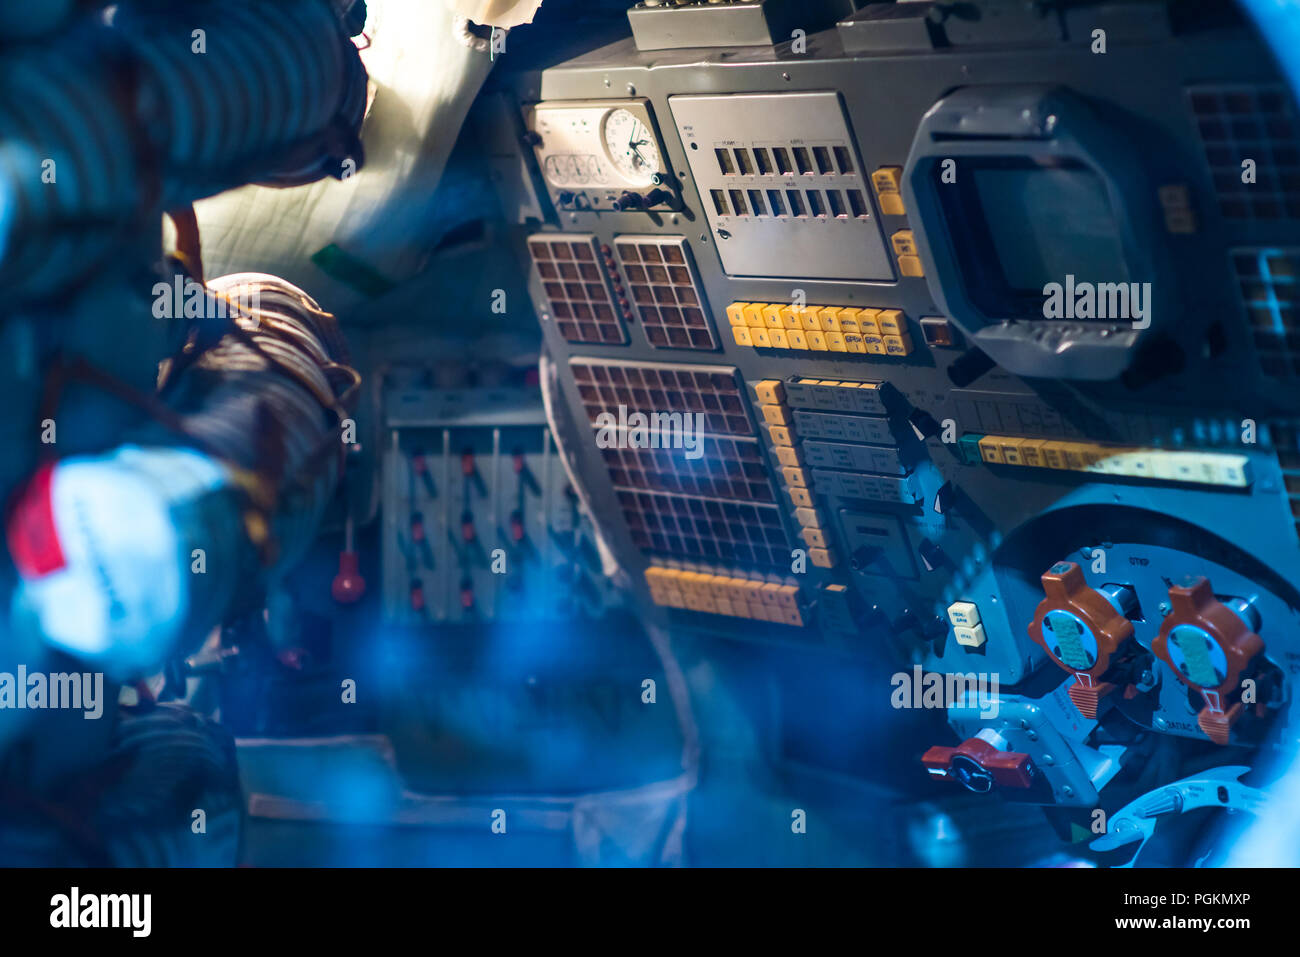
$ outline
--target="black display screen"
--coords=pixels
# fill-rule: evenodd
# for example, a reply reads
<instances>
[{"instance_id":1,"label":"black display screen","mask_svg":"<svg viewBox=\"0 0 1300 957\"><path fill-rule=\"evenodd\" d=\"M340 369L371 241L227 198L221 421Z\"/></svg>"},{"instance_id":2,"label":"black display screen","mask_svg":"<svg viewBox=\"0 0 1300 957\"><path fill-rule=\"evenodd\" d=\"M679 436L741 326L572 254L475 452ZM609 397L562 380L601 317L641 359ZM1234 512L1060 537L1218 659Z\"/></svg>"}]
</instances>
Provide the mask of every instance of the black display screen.
<instances>
[{"instance_id":1,"label":"black display screen","mask_svg":"<svg viewBox=\"0 0 1300 957\"><path fill-rule=\"evenodd\" d=\"M1041 165L1018 157L963 162L956 191L947 184L949 202L944 204L953 229L952 234L970 297L989 318L1043 318L1044 285L1065 282L1072 275L1075 283L1128 283L1131 275L1123 252L1119 222L1102 178L1082 164Z\"/></svg>"},{"instance_id":2,"label":"black display screen","mask_svg":"<svg viewBox=\"0 0 1300 957\"><path fill-rule=\"evenodd\" d=\"M1041 293L1045 283L1063 282L1069 273L1079 282L1127 282L1129 278L1119 236L1119 228L1102 180L1091 171L1081 167L1040 167L1031 169L983 169L974 171L975 187L1007 286L1019 293Z\"/></svg>"}]
</instances>

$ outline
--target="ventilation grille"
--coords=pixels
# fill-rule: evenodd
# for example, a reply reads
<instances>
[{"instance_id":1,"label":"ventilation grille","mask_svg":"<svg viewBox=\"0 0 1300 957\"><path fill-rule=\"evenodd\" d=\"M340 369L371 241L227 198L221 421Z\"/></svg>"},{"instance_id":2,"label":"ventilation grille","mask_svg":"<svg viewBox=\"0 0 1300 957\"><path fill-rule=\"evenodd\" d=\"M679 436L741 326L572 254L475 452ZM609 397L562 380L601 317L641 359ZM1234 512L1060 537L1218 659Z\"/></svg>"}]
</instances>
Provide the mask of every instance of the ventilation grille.
<instances>
[{"instance_id":1,"label":"ventilation grille","mask_svg":"<svg viewBox=\"0 0 1300 957\"><path fill-rule=\"evenodd\" d=\"M1260 359L1261 369L1268 377L1293 378L1300 376L1300 315L1297 311L1297 276L1300 272L1300 248L1242 248L1231 251L1242 300Z\"/></svg>"},{"instance_id":2,"label":"ventilation grille","mask_svg":"<svg viewBox=\"0 0 1300 957\"><path fill-rule=\"evenodd\" d=\"M541 279L551 316L563 338L572 343L619 345L628 343L626 331L609 290L609 274L602 268L596 237L563 234L531 236L528 241L529 251Z\"/></svg>"},{"instance_id":3,"label":"ventilation grille","mask_svg":"<svg viewBox=\"0 0 1300 957\"><path fill-rule=\"evenodd\" d=\"M716 350L718 345L707 316L707 306L698 277L683 237L646 237L624 236L616 239L614 245L630 297L640 318L648 341L653 347L705 350Z\"/></svg>"},{"instance_id":4,"label":"ventilation grille","mask_svg":"<svg viewBox=\"0 0 1300 957\"><path fill-rule=\"evenodd\" d=\"M573 359L569 364L596 443L604 459L633 541L644 553L747 565L789 566L790 544L777 503L766 458L756 435L733 367L633 363L613 360ZM683 443L673 430L684 428L689 434Z\"/></svg>"},{"instance_id":5,"label":"ventilation grille","mask_svg":"<svg viewBox=\"0 0 1300 957\"><path fill-rule=\"evenodd\" d=\"M1293 421L1269 422L1268 430L1269 438L1277 452L1279 464L1281 468L1289 505L1297 533L1300 534L1300 422Z\"/></svg>"},{"instance_id":6,"label":"ventilation grille","mask_svg":"<svg viewBox=\"0 0 1300 957\"><path fill-rule=\"evenodd\" d=\"M1275 220L1300 217L1300 142L1297 138L1298 125L1289 94L1283 86L1213 85L1190 87L1187 93L1204 148L1222 215L1232 220ZM1254 182L1243 182L1244 161L1254 161Z\"/></svg>"}]
</instances>

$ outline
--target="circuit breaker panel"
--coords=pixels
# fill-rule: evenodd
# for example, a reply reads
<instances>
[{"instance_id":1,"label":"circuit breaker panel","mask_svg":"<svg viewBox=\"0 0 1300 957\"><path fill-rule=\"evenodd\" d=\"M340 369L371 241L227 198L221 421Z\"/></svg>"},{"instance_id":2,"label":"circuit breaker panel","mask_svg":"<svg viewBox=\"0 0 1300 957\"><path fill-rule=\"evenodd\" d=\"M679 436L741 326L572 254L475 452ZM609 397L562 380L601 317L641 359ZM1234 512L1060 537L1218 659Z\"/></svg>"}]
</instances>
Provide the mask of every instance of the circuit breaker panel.
<instances>
[{"instance_id":1,"label":"circuit breaker panel","mask_svg":"<svg viewBox=\"0 0 1300 957\"><path fill-rule=\"evenodd\" d=\"M596 617L619 601L603 571L599 549L548 428L540 394L536 389L502 388L433 389L416 385L390 387L385 396L388 442L384 465L384 614L388 620L410 626L564 620Z\"/></svg>"}]
</instances>

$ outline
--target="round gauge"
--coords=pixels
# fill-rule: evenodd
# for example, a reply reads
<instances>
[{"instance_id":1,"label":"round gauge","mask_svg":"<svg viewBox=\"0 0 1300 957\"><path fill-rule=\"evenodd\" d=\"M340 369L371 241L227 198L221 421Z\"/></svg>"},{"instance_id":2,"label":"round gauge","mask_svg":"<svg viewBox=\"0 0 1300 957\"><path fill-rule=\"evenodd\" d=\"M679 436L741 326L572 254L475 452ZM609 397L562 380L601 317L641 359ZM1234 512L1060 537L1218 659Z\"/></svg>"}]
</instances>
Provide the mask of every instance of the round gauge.
<instances>
[{"instance_id":1,"label":"round gauge","mask_svg":"<svg viewBox=\"0 0 1300 957\"><path fill-rule=\"evenodd\" d=\"M605 116L603 128L603 140L610 160L617 171L634 184L650 184L660 167L660 156L653 135L644 121L625 108L617 108Z\"/></svg>"}]
</instances>

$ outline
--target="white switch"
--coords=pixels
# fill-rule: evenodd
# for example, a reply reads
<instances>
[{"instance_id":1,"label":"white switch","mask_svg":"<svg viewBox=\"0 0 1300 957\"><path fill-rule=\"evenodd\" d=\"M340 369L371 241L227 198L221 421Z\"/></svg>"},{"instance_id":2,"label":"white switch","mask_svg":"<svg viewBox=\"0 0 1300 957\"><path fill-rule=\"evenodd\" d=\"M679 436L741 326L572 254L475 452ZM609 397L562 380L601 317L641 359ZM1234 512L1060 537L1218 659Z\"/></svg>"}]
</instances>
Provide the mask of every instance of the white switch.
<instances>
[{"instance_id":1,"label":"white switch","mask_svg":"<svg viewBox=\"0 0 1300 957\"><path fill-rule=\"evenodd\" d=\"M985 630L981 624L977 624L972 627L960 626L954 626L954 634L959 645L976 648L981 647L986 641Z\"/></svg>"},{"instance_id":2,"label":"white switch","mask_svg":"<svg viewBox=\"0 0 1300 957\"><path fill-rule=\"evenodd\" d=\"M948 606L947 612L950 623L955 627L973 627L981 623L981 619L977 607L973 602L959 601Z\"/></svg>"}]
</instances>

